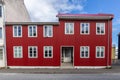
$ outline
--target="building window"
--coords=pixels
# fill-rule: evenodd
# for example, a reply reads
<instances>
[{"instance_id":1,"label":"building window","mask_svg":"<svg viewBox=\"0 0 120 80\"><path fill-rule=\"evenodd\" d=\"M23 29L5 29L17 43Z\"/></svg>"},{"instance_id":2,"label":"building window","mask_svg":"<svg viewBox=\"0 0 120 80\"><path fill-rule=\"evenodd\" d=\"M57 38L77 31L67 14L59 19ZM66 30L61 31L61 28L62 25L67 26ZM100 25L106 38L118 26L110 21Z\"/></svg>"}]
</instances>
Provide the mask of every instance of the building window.
<instances>
[{"instance_id":1,"label":"building window","mask_svg":"<svg viewBox=\"0 0 120 80\"><path fill-rule=\"evenodd\" d=\"M104 58L105 56L105 47L103 46L97 46L96 49L96 58Z\"/></svg>"},{"instance_id":2,"label":"building window","mask_svg":"<svg viewBox=\"0 0 120 80\"><path fill-rule=\"evenodd\" d=\"M35 25L29 25L28 28L28 36L31 37L37 37L37 26Z\"/></svg>"},{"instance_id":3,"label":"building window","mask_svg":"<svg viewBox=\"0 0 120 80\"><path fill-rule=\"evenodd\" d=\"M51 25L45 25L44 28L44 37L53 37L53 26Z\"/></svg>"},{"instance_id":4,"label":"building window","mask_svg":"<svg viewBox=\"0 0 120 80\"><path fill-rule=\"evenodd\" d=\"M90 26L89 23L81 23L80 26L80 33L83 34L89 34L90 32L89 28L90 30Z\"/></svg>"},{"instance_id":5,"label":"building window","mask_svg":"<svg viewBox=\"0 0 120 80\"><path fill-rule=\"evenodd\" d=\"M22 37L22 26L20 25L14 25L13 28L13 36L16 37Z\"/></svg>"},{"instance_id":6,"label":"building window","mask_svg":"<svg viewBox=\"0 0 120 80\"><path fill-rule=\"evenodd\" d=\"M105 23L96 23L96 34L100 35L104 35L105 33Z\"/></svg>"},{"instance_id":7,"label":"building window","mask_svg":"<svg viewBox=\"0 0 120 80\"><path fill-rule=\"evenodd\" d=\"M2 6L0 6L0 17L2 17Z\"/></svg>"},{"instance_id":8,"label":"building window","mask_svg":"<svg viewBox=\"0 0 120 80\"><path fill-rule=\"evenodd\" d=\"M2 28L0 28L0 39L2 39Z\"/></svg>"},{"instance_id":9,"label":"building window","mask_svg":"<svg viewBox=\"0 0 120 80\"><path fill-rule=\"evenodd\" d=\"M29 46L28 49L28 57L31 58L37 58L38 56L37 50L37 46Z\"/></svg>"},{"instance_id":10,"label":"building window","mask_svg":"<svg viewBox=\"0 0 120 80\"><path fill-rule=\"evenodd\" d=\"M0 60L3 60L3 50L0 46Z\"/></svg>"},{"instance_id":11,"label":"building window","mask_svg":"<svg viewBox=\"0 0 120 80\"><path fill-rule=\"evenodd\" d=\"M53 47L51 46L44 46L44 58L53 58Z\"/></svg>"},{"instance_id":12,"label":"building window","mask_svg":"<svg viewBox=\"0 0 120 80\"><path fill-rule=\"evenodd\" d=\"M80 49L80 58L89 58L89 47L87 46L81 46Z\"/></svg>"},{"instance_id":13,"label":"building window","mask_svg":"<svg viewBox=\"0 0 120 80\"><path fill-rule=\"evenodd\" d=\"M22 58L23 56L22 50L22 46L14 46L14 58Z\"/></svg>"},{"instance_id":14,"label":"building window","mask_svg":"<svg viewBox=\"0 0 120 80\"><path fill-rule=\"evenodd\" d=\"M74 34L74 23L65 23L65 34Z\"/></svg>"}]
</instances>

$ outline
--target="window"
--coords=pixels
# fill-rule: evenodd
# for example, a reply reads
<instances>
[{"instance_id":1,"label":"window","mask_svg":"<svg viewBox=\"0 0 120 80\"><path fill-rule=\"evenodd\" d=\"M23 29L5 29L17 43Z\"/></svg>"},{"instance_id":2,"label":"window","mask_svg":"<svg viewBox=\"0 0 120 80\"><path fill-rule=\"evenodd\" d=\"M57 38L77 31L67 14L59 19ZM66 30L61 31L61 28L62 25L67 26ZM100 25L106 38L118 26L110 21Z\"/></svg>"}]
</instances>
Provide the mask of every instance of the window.
<instances>
[{"instance_id":1,"label":"window","mask_svg":"<svg viewBox=\"0 0 120 80\"><path fill-rule=\"evenodd\" d=\"M0 6L0 17L2 17L2 6Z\"/></svg>"},{"instance_id":2,"label":"window","mask_svg":"<svg viewBox=\"0 0 120 80\"><path fill-rule=\"evenodd\" d=\"M13 36L16 37L22 37L22 29L21 25L14 25L13 28Z\"/></svg>"},{"instance_id":3,"label":"window","mask_svg":"<svg viewBox=\"0 0 120 80\"><path fill-rule=\"evenodd\" d=\"M96 49L96 58L104 58L105 52L105 47L103 46L97 46Z\"/></svg>"},{"instance_id":4,"label":"window","mask_svg":"<svg viewBox=\"0 0 120 80\"><path fill-rule=\"evenodd\" d=\"M74 34L74 23L65 23L65 34Z\"/></svg>"},{"instance_id":5,"label":"window","mask_svg":"<svg viewBox=\"0 0 120 80\"><path fill-rule=\"evenodd\" d=\"M22 58L23 57L22 52L22 47L20 46L14 46L14 58Z\"/></svg>"},{"instance_id":6,"label":"window","mask_svg":"<svg viewBox=\"0 0 120 80\"><path fill-rule=\"evenodd\" d=\"M3 50L0 46L0 60L3 60Z\"/></svg>"},{"instance_id":7,"label":"window","mask_svg":"<svg viewBox=\"0 0 120 80\"><path fill-rule=\"evenodd\" d=\"M80 28L80 33L83 34L89 34L90 32L89 28L89 26L90 28L89 23L81 23Z\"/></svg>"},{"instance_id":8,"label":"window","mask_svg":"<svg viewBox=\"0 0 120 80\"><path fill-rule=\"evenodd\" d=\"M28 49L29 49L28 52L28 57L31 58L37 58L38 57L37 48L36 46L29 46Z\"/></svg>"},{"instance_id":9,"label":"window","mask_svg":"<svg viewBox=\"0 0 120 80\"><path fill-rule=\"evenodd\" d=\"M53 56L53 47L51 46L44 46L44 58L52 58Z\"/></svg>"},{"instance_id":10,"label":"window","mask_svg":"<svg viewBox=\"0 0 120 80\"><path fill-rule=\"evenodd\" d=\"M37 26L35 25L29 25L28 30L28 36L31 37L37 37Z\"/></svg>"},{"instance_id":11,"label":"window","mask_svg":"<svg viewBox=\"0 0 120 80\"><path fill-rule=\"evenodd\" d=\"M89 47L87 46L81 46L80 49L80 57L83 58L89 58Z\"/></svg>"},{"instance_id":12,"label":"window","mask_svg":"<svg viewBox=\"0 0 120 80\"><path fill-rule=\"evenodd\" d=\"M44 28L44 37L52 37L53 35L53 26L49 25L45 25Z\"/></svg>"},{"instance_id":13,"label":"window","mask_svg":"<svg viewBox=\"0 0 120 80\"><path fill-rule=\"evenodd\" d=\"M105 23L96 23L96 34L101 35L105 34Z\"/></svg>"},{"instance_id":14,"label":"window","mask_svg":"<svg viewBox=\"0 0 120 80\"><path fill-rule=\"evenodd\" d=\"M0 28L0 39L2 39L2 28Z\"/></svg>"}]
</instances>

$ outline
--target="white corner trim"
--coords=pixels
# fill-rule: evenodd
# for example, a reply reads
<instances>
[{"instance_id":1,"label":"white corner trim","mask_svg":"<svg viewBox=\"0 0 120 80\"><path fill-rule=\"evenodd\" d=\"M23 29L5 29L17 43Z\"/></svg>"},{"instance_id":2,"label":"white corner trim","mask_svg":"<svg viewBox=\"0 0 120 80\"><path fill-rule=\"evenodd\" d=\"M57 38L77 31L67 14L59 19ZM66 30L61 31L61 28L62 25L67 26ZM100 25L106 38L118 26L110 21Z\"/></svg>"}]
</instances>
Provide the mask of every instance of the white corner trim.
<instances>
[{"instance_id":1,"label":"white corner trim","mask_svg":"<svg viewBox=\"0 0 120 80\"><path fill-rule=\"evenodd\" d=\"M106 66L76 66L73 68L82 69L100 69L108 67Z\"/></svg>"},{"instance_id":2,"label":"white corner trim","mask_svg":"<svg viewBox=\"0 0 120 80\"><path fill-rule=\"evenodd\" d=\"M54 66L56 67L52 66L8 66L9 68L14 69L29 69L42 68L47 68L51 69L60 68L59 66Z\"/></svg>"}]
</instances>

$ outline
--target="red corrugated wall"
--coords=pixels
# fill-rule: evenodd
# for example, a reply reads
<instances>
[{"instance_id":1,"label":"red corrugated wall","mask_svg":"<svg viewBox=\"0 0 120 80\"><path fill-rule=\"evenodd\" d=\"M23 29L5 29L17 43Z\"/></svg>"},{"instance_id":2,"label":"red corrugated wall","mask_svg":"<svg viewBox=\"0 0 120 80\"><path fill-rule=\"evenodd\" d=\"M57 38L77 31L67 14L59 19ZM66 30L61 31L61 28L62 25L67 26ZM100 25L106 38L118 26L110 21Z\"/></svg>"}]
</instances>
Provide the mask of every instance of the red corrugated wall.
<instances>
[{"instance_id":1,"label":"red corrugated wall","mask_svg":"<svg viewBox=\"0 0 120 80\"><path fill-rule=\"evenodd\" d=\"M110 20L110 25L108 25L108 21L107 20L101 21L103 20L87 20L83 21L79 20L60 20L60 24L58 26L54 26L53 29L53 37L51 38L44 38L43 35L43 25L38 25L37 29L38 37L32 38L28 37L28 29L27 25L22 25L22 37L18 38L14 38L13 35L13 25L6 25L6 40L7 56L8 66L60 66L61 60L60 61L61 57L61 46L74 46L74 66L105 66L107 65L108 55L108 50L109 52L109 65L111 65L111 46L112 42L111 41L112 35L111 30L112 32L112 23ZM64 28L65 22L74 22L74 35L65 35L64 32ZM80 23L82 22L89 22L90 24L90 34L88 35L81 35L80 32ZM13 58L13 46L23 46L23 58L18 59ZM28 46L38 46L38 58L28 58ZM53 58L43 58L43 46L53 46ZM80 46L90 46L90 58L80 58ZM105 22L105 35L96 35L96 22ZM96 58L95 56L95 52L96 46L105 46L105 58ZM110 37L109 38L109 42L108 41L108 26L110 29L110 34L109 32ZM109 46L108 47L108 42L109 44Z\"/></svg>"}]
</instances>

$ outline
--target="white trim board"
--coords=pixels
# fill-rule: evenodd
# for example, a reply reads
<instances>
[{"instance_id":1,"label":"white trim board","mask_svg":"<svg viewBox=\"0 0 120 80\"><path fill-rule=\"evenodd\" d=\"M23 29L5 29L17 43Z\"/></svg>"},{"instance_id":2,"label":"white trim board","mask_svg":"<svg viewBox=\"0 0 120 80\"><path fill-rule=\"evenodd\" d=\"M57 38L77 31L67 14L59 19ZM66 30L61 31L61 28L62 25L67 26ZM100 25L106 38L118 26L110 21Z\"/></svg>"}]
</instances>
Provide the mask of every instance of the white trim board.
<instances>
[{"instance_id":1,"label":"white trim board","mask_svg":"<svg viewBox=\"0 0 120 80\"><path fill-rule=\"evenodd\" d=\"M42 68L47 68L51 69L56 68L61 68L58 66L53 67L55 66L8 66L9 68L14 69L29 69Z\"/></svg>"}]
</instances>

